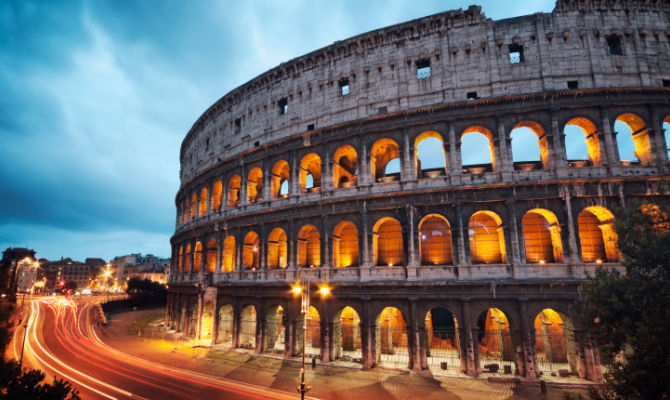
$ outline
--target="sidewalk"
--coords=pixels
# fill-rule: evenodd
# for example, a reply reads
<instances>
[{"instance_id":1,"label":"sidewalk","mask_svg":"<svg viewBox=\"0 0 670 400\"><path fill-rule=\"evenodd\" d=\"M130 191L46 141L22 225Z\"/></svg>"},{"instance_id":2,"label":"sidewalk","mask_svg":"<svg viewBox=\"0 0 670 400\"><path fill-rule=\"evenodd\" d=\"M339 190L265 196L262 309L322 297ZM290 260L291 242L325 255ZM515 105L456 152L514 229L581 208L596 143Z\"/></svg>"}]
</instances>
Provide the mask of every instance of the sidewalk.
<instances>
[{"instance_id":1,"label":"sidewalk","mask_svg":"<svg viewBox=\"0 0 670 400\"><path fill-rule=\"evenodd\" d=\"M115 314L100 333L101 339L111 346L126 353L159 363L238 381L251 383L295 393L299 381L300 363L269 357L254 355L249 351L238 349L233 350L216 347L194 346L190 341L182 343L178 335L166 333L160 325L164 311L149 310ZM536 399L563 400L565 391L550 388L546 395L541 395L539 387L522 386L518 394L513 394L511 382L490 382L484 379L475 379L467 377L436 377L428 373L410 373L376 368L365 372L358 367L323 366L319 364L314 370L309 363L306 369L306 381L312 388L308 395L316 398L339 400L354 398L358 400L387 399L468 400L509 399ZM570 389L569 394L586 396L586 389Z\"/></svg>"}]
</instances>

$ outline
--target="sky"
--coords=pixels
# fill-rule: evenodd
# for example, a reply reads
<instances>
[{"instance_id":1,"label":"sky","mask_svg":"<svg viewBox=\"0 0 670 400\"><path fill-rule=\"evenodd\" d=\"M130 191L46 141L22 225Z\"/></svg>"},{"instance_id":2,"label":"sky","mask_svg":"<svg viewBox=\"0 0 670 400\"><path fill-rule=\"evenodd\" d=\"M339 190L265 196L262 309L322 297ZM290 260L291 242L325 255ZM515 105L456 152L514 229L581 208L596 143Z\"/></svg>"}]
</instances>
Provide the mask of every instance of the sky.
<instances>
[{"instance_id":1,"label":"sky","mask_svg":"<svg viewBox=\"0 0 670 400\"><path fill-rule=\"evenodd\" d=\"M486 16L495 20L552 10L555 0L481 1L306 1L102 1L59 1L3 0L0 7L0 248L28 246L47 259L99 257L106 259L132 253L170 256L169 238L174 231L176 215L174 199L179 186L179 147L189 128L206 109L227 92L280 63L340 40L374 29L475 3L480 4Z\"/></svg>"}]
</instances>

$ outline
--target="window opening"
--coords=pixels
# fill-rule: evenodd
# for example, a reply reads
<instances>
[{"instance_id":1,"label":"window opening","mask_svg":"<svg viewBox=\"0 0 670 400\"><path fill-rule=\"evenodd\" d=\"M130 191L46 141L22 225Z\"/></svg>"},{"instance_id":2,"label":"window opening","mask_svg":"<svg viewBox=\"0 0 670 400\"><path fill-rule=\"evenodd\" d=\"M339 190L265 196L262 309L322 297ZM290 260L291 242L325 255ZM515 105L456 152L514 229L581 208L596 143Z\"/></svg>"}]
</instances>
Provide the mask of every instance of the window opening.
<instances>
[{"instance_id":1,"label":"window opening","mask_svg":"<svg viewBox=\"0 0 670 400\"><path fill-rule=\"evenodd\" d=\"M278 105L280 112L281 115L289 113L288 112L288 99L286 98L282 98L278 100Z\"/></svg>"},{"instance_id":2,"label":"window opening","mask_svg":"<svg viewBox=\"0 0 670 400\"><path fill-rule=\"evenodd\" d=\"M477 92L476 91L474 92L468 92L466 96L468 100L474 100L478 98Z\"/></svg>"},{"instance_id":3,"label":"window opening","mask_svg":"<svg viewBox=\"0 0 670 400\"><path fill-rule=\"evenodd\" d=\"M386 106L380 106L382 107L378 107L378 114L384 114L388 112L388 107Z\"/></svg>"},{"instance_id":4,"label":"window opening","mask_svg":"<svg viewBox=\"0 0 670 400\"><path fill-rule=\"evenodd\" d=\"M607 45L607 51L608 55L622 55L623 53L621 41L620 37L616 35L611 35L606 37Z\"/></svg>"},{"instance_id":5,"label":"window opening","mask_svg":"<svg viewBox=\"0 0 670 400\"><path fill-rule=\"evenodd\" d=\"M429 58L424 60L419 60L416 62L417 70L417 79L425 79L431 77L430 62Z\"/></svg>"},{"instance_id":6,"label":"window opening","mask_svg":"<svg viewBox=\"0 0 670 400\"><path fill-rule=\"evenodd\" d=\"M348 78L343 78L338 82L340 87L341 95L344 96L348 95L350 93L350 89L349 82Z\"/></svg>"},{"instance_id":7,"label":"window opening","mask_svg":"<svg viewBox=\"0 0 670 400\"><path fill-rule=\"evenodd\" d=\"M315 125L313 124L308 124L307 126L307 130L310 131L315 129Z\"/></svg>"},{"instance_id":8,"label":"window opening","mask_svg":"<svg viewBox=\"0 0 670 400\"><path fill-rule=\"evenodd\" d=\"M567 81L567 85L568 89L578 89L579 87L579 81Z\"/></svg>"},{"instance_id":9,"label":"window opening","mask_svg":"<svg viewBox=\"0 0 670 400\"><path fill-rule=\"evenodd\" d=\"M512 64L516 64L521 63L525 61L524 56L524 50L522 45L516 44L513 44L509 45L509 51L510 63Z\"/></svg>"},{"instance_id":10,"label":"window opening","mask_svg":"<svg viewBox=\"0 0 670 400\"><path fill-rule=\"evenodd\" d=\"M670 87L670 79L663 79L662 82L663 86L666 87Z\"/></svg>"},{"instance_id":11,"label":"window opening","mask_svg":"<svg viewBox=\"0 0 670 400\"><path fill-rule=\"evenodd\" d=\"M241 120L242 119L238 118L234 121L235 129L235 133L240 133L241 129Z\"/></svg>"}]
</instances>

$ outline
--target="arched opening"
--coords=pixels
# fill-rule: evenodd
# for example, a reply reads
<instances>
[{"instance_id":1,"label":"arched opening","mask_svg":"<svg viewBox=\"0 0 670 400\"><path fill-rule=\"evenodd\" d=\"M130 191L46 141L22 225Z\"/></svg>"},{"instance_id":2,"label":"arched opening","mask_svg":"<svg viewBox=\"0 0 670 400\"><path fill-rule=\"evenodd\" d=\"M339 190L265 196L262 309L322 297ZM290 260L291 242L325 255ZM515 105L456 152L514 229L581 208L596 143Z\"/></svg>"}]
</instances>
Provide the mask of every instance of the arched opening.
<instances>
[{"instance_id":1,"label":"arched opening","mask_svg":"<svg viewBox=\"0 0 670 400\"><path fill-rule=\"evenodd\" d=\"M288 195L288 184L290 177L290 173L289 166L288 162L284 160L280 160L274 164L272 171L271 182L271 195L274 200L274 198L287 197Z\"/></svg>"},{"instance_id":2,"label":"arched opening","mask_svg":"<svg viewBox=\"0 0 670 400\"><path fill-rule=\"evenodd\" d=\"M221 209L222 191L222 182L218 179L213 185L211 195L211 208L212 212L218 213Z\"/></svg>"},{"instance_id":3,"label":"arched opening","mask_svg":"<svg viewBox=\"0 0 670 400\"><path fill-rule=\"evenodd\" d=\"M202 262L202 245L200 241L197 241L195 247L194 246L193 263L193 272L195 273L199 273L201 268Z\"/></svg>"},{"instance_id":4,"label":"arched opening","mask_svg":"<svg viewBox=\"0 0 670 400\"><path fill-rule=\"evenodd\" d=\"M599 263L604 261L615 262L619 260L618 251L616 247L617 236L614 227L614 217L612 213L604 207L598 206L592 206L585 209L578 215L578 228L581 247L582 261L586 263L594 262Z\"/></svg>"},{"instance_id":5,"label":"arched opening","mask_svg":"<svg viewBox=\"0 0 670 400\"><path fill-rule=\"evenodd\" d=\"M338 148L334 155L333 178L334 188L340 188L356 186L358 181L359 164L356 150L351 145L345 145Z\"/></svg>"},{"instance_id":6,"label":"arched opening","mask_svg":"<svg viewBox=\"0 0 670 400\"><path fill-rule=\"evenodd\" d=\"M184 247L180 245L179 250L178 269L177 273L183 273L184 271Z\"/></svg>"},{"instance_id":7,"label":"arched opening","mask_svg":"<svg viewBox=\"0 0 670 400\"><path fill-rule=\"evenodd\" d=\"M245 237L243 244L243 252L242 256L243 260L243 270L255 270L259 268L259 258L260 246L259 239L258 235L254 232L250 231Z\"/></svg>"},{"instance_id":8,"label":"arched opening","mask_svg":"<svg viewBox=\"0 0 670 400\"><path fill-rule=\"evenodd\" d=\"M492 133L486 128L482 126L473 126L466 129L461 136L461 154L462 164L465 173L478 174L497 170L496 165L495 151ZM489 152L483 151L484 148L488 148Z\"/></svg>"},{"instance_id":9,"label":"arched opening","mask_svg":"<svg viewBox=\"0 0 670 400\"><path fill-rule=\"evenodd\" d=\"M498 308L491 308L480 314L477 322L478 330L479 364L481 371L489 373L510 374L514 373L515 357L515 353L510 333L510 327L507 316Z\"/></svg>"},{"instance_id":10,"label":"arched opening","mask_svg":"<svg viewBox=\"0 0 670 400\"><path fill-rule=\"evenodd\" d=\"M250 349L255 349L256 345L256 326L257 320L255 307L252 305L247 305L242 310L240 317L239 344L239 348Z\"/></svg>"},{"instance_id":11,"label":"arched opening","mask_svg":"<svg viewBox=\"0 0 670 400\"><path fill-rule=\"evenodd\" d=\"M373 255L375 265L382 266L404 265L404 254L402 228L398 221L389 217L379 219L373 229Z\"/></svg>"},{"instance_id":12,"label":"arched opening","mask_svg":"<svg viewBox=\"0 0 670 400\"><path fill-rule=\"evenodd\" d=\"M196 192L193 192L191 197L190 210L189 218L189 222L194 220L196 216L196 210L197 196Z\"/></svg>"},{"instance_id":13,"label":"arched opening","mask_svg":"<svg viewBox=\"0 0 670 400\"><path fill-rule=\"evenodd\" d=\"M575 360L569 360L568 346L574 348L574 340L570 331L570 339L566 333L566 328L563 318L555 311L551 309L543 309L537 316L534 321L535 341L535 354L537 362L537 367L540 372L547 374L563 376L573 372L577 372L576 364Z\"/></svg>"},{"instance_id":14,"label":"arched opening","mask_svg":"<svg viewBox=\"0 0 670 400\"><path fill-rule=\"evenodd\" d=\"M207 271L211 273L215 272L216 266L217 242L215 238L210 238L207 245L206 261L206 265Z\"/></svg>"},{"instance_id":15,"label":"arched opening","mask_svg":"<svg viewBox=\"0 0 670 400\"><path fill-rule=\"evenodd\" d=\"M650 140L647 127L644 121L638 116L632 113L626 113L617 117L614 124L614 130L616 134L617 145L619 150L619 157L624 165L636 164L647 165L652 163L652 152Z\"/></svg>"},{"instance_id":16,"label":"arched opening","mask_svg":"<svg viewBox=\"0 0 670 400\"><path fill-rule=\"evenodd\" d=\"M278 305L270 308L267 313L266 317L265 336L265 352L275 354L283 355L285 348L285 337L284 314L284 309Z\"/></svg>"},{"instance_id":17,"label":"arched opening","mask_svg":"<svg viewBox=\"0 0 670 400\"><path fill-rule=\"evenodd\" d=\"M299 232L297 244L297 262L299 267L319 267L321 259L320 256L320 238L319 231L312 225L304 225Z\"/></svg>"},{"instance_id":18,"label":"arched opening","mask_svg":"<svg viewBox=\"0 0 670 400\"><path fill-rule=\"evenodd\" d=\"M376 140L371 149L371 159L370 164L371 172L373 175L373 182L387 182L399 180L400 175L399 160L400 150L398 145L394 140L387 138ZM387 171L387 166L391 161L398 159L398 172Z\"/></svg>"},{"instance_id":19,"label":"arched opening","mask_svg":"<svg viewBox=\"0 0 670 400\"><path fill-rule=\"evenodd\" d=\"M235 271L236 244L234 236L227 236L224 241L223 245L222 256L222 272L226 272L226 273Z\"/></svg>"},{"instance_id":20,"label":"arched opening","mask_svg":"<svg viewBox=\"0 0 670 400\"><path fill-rule=\"evenodd\" d=\"M358 231L356 227L352 222L346 221L341 221L335 228L333 234L333 246L334 266L337 268L353 266L359 266L359 252Z\"/></svg>"},{"instance_id":21,"label":"arched opening","mask_svg":"<svg viewBox=\"0 0 670 400\"><path fill-rule=\"evenodd\" d=\"M211 339L213 332L214 313L213 304L211 301L206 301L203 306L203 310L201 319L200 332L200 339L202 340Z\"/></svg>"},{"instance_id":22,"label":"arched opening","mask_svg":"<svg viewBox=\"0 0 670 400\"><path fill-rule=\"evenodd\" d=\"M549 150L548 139L542 126L535 122L531 121L524 121L515 125L510 134L512 151L515 170L530 170L550 167L549 162Z\"/></svg>"},{"instance_id":23,"label":"arched opening","mask_svg":"<svg viewBox=\"0 0 670 400\"><path fill-rule=\"evenodd\" d=\"M560 233L561 230L556 217L552 212L544 209L532 209L527 212L522 219L522 227L527 263L562 262L563 258L562 243Z\"/></svg>"},{"instance_id":24,"label":"arched opening","mask_svg":"<svg viewBox=\"0 0 670 400\"><path fill-rule=\"evenodd\" d=\"M438 132L432 131L427 131L419 135L415 140L414 148L415 152L414 160L418 178L431 178L446 175L446 156L444 150L444 142L442 137Z\"/></svg>"},{"instance_id":25,"label":"arched opening","mask_svg":"<svg viewBox=\"0 0 670 400\"><path fill-rule=\"evenodd\" d=\"M667 116L664 120L662 126L665 141L664 141L667 153L667 156L670 160L670 116Z\"/></svg>"},{"instance_id":26,"label":"arched opening","mask_svg":"<svg viewBox=\"0 0 670 400\"><path fill-rule=\"evenodd\" d=\"M191 272L192 258L191 249L191 245L187 243L185 255L184 270L185 273L189 273Z\"/></svg>"},{"instance_id":27,"label":"arched opening","mask_svg":"<svg viewBox=\"0 0 670 400\"><path fill-rule=\"evenodd\" d=\"M241 179L239 175L235 174L229 179L228 186L227 207L230 208L239 207L240 203L239 194L241 186Z\"/></svg>"},{"instance_id":28,"label":"arched opening","mask_svg":"<svg viewBox=\"0 0 670 400\"><path fill-rule=\"evenodd\" d=\"M207 201L208 195L207 188L202 188L201 192L200 193L199 203L199 208L198 217L201 218L205 216L207 212Z\"/></svg>"},{"instance_id":29,"label":"arched opening","mask_svg":"<svg viewBox=\"0 0 670 400\"><path fill-rule=\"evenodd\" d=\"M320 356L321 344L320 316L318 312L314 307L310 306L307 316L307 320L305 340L305 356L308 358L315 358ZM303 331L304 321L301 315L296 325L296 354L302 354L303 336Z\"/></svg>"},{"instance_id":30,"label":"arched opening","mask_svg":"<svg viewBox=\"0 0 670 400\"><path fill-rule=\"evenodd\" d=\"M452 242L449 222L443 216L436 214L431 214L424 217L419 224L419 235L420 249L421 265L443 265L452 264L453 260L452 255Z\"/></svg>"},{"instance_id":31,"label":"arched opening","mask_svg":"<svg viewBox=\"0 0 670 400\"><path fill-rule=\"evenodd\" d=\"M376 351L377 363L382 366L400 368L407 368L409 364L409 359L406 323L401 311L393 307L385 307L376 319L375 333L376 337Z\"/></svg>"},{"instance_id":32,"label":"arched opening","mask_svg":"<svg viewBox=\"0 0 670 400\"><path fill-rule=\"evenodd\" d=\"M426 355L428 368L434 371L444 370L457 371L461 371L460 352L460 345L458 333L458 324L454 315L446 308L439 307L431 309L426 315L425 320L426 346Z\"/></svg>"},{"instance_id":33,"label":"arched opening","mask_svg":"<svg viewBox=\"0 0 670 400\"><path fill-rule=\"evenodd\" d=\"M352 307L347 306L336 312L333 322L333 330L334 358L343 361L362 363L361 341L360 318L358 314Z\"/></svg>"},{"instance_id":34,"label":"arched opening","mask_svg":"<svg viewBox=\"0 0 670 400\"><path fill-rule=\"evenodd\" d=\"M315 153L309 153L302 158L300 166L299 177L299 183L302 193L309 192L319 192L321 185L321 171L322 169L320 157Z\"/></svg>"},{"instance_id":35,"label":"arched opening","mask_svg":"<svg viewBox=\"0 0 670 400\"><path fill-rule=\"evenodd\" d=\"M187 320L187 325L185 335L192 337L196 335L197 321L198 313L197 302L190 302L187 308L186 316Z\"/></svg>"},{"instance_id":36,"label":"arched opening","mask_svg":"<svg viewBox=\"0 0 670 400\"><path fill-rule=\"evenodd\" d=\"M271 232L268 238L267 248L268 254L268 268L272 269L279 268L287 268L287 237L285 231L280 228L274 228Z\"/></svg>"},{"instance_id":37,"label":"arched opening","mask_svg":"<svg viewBox=\"0 0 670 400\"><path fill-rule=\"evenodd\" d=\"M219 323L217 341L216 343L224 346L225 347L232 347L233 341L233 320L234 318L232 305L227 304L222 306L219 310Z\"/></svg>"},{"instance_id":38,"label":"arched opening","mask_svg":"<svg viewBox=\"0 0 670 400\"><path fill-rule=\"evenodd\" d=\"M258 167L254 167L256 168L252 168L248 175L247 184L247 204L253 204L262 201L263 177L262 170Z\"/></svg>"},{"instance_id":39,"label":"arched opening","mask_svg":"<svg viewBox=\"0 0 670 400\"><path fill-rule=\"evenodd\" d=\"M593 123L588 118L574 118L567 122L564 128L566 154L569 166L576 167L580 167L589 165L599 165L602 163L599 139L597 129Z\"/></svg>"},{"instance_id":40,"label":"arched opening","mask_svg":"<svg viewBox=\"0 0 670 400\"><path fill-rule=\"evenodd\" d=\"M490 211L479 211L472 215L469 222L469 237L471 261L473 264L506 263L506 255L502 222L498 215Z\"/></svg>"}]
</instances>

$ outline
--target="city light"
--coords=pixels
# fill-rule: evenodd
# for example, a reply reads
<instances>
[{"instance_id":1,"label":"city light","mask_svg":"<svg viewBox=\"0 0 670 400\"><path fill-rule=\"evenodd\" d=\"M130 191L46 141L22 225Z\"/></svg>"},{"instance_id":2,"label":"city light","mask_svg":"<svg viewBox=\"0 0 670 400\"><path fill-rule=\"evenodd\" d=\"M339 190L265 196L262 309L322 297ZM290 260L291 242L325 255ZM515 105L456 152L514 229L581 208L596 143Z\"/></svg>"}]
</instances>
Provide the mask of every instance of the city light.
<instances>
[{"instance_id":1,"label":"city light","mask_svg":"<svg viewBox=\"0 0 670 400\"><path fill-rule=\"evenodd\" d=\"M302 293L302 287L297 283L292 286L292 291L294 295L298 295Z\"/></svg>"},{"instance_id":2,"label":"city light","mask_svg":"<svg viewBox=\"0 0 670 400\"><path fill-rule=\"evenodd\" d=\"M326 283L324 283L319 289L321 296L325 296L324 297L330 294L330 289Z\"/></svg>"}]
</instances>

